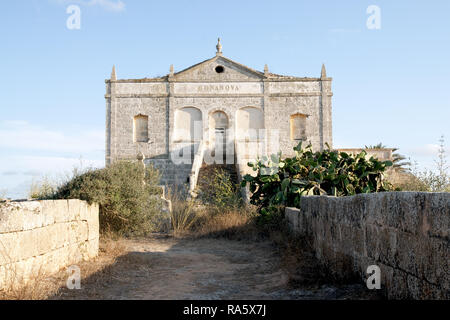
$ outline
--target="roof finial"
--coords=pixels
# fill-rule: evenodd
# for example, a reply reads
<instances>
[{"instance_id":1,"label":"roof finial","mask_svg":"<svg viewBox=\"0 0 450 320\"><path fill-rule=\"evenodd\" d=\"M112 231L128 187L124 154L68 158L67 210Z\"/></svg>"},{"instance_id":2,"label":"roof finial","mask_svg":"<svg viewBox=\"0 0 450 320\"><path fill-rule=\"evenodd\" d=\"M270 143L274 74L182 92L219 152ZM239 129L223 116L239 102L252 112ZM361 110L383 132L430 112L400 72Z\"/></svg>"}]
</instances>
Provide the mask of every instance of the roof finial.
<instances>
[{"instance_id":1,"label":"roof finial","mask_svg":"<svg viewBox=\"0 0 450 320\"><path fill-rule=\"evenodd\" d=\"M269 72L268 66L266 63L264 67L264 72L265 76L268 76Z\"/></svg>"},{"instance_id":2,"label":"roof finial","mask_svg":"<svg viewBox=\"0 0 450 320\"><path fill-rule=\"evenodd\" d=\"M325 78L327 77L326 73L326 69L324 64L322 64L321 74L321 78Z\"/></svg>"},{"instance_id":3,"label":"roof finial","mask_svg":"<svg viewBox=\"0 0 450 320\"><path fill-rule=\"evenodd\" d=\"M170 75L172 75L173 77L174 73L174 67L172 63L170 66Z\"/></svg>"},{"instance_id":4,"label":"roof finial","mask_svg":"<svg viewBox=\"0 0 450 320\"><path fill-rule=\"evenodd\" d=\"M112 69L111 76L111 80L113 80L113 81L117 80L116 75L115 65L114 64Z\"/></svg>"},{"instance_id":5,"label":"roof finial","mask_svg":"<svg viewBox=\"0 0 450 320\"><path fill-rule=\"evenodd\" d=\"M220 36L218 39L218 44L217 42L216 48L217 50L216 55L221 55L222 53L222 46L220 40L221 42Z\"/></svg>"}]
</instances>

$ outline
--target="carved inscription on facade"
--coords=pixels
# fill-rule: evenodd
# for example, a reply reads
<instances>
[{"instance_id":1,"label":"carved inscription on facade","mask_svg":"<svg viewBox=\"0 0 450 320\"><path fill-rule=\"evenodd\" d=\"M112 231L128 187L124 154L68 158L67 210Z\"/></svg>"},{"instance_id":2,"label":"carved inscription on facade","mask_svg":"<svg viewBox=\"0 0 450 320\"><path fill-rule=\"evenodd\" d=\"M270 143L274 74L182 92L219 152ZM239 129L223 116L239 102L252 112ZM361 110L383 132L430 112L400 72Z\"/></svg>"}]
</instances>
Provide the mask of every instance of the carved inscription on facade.
<instances>
[{"instance_id":1,"label":"carved inscription on facade","mask_svg":"<svg viewBox=\"0 0 450 320\"><path fill-rule=\"evenodd\" d=\"M244 82L246 83L236 83L175 83L174 90L176 94L241 94L262 94L262 87L260 83Z\"/></svg>"}]
</instances>

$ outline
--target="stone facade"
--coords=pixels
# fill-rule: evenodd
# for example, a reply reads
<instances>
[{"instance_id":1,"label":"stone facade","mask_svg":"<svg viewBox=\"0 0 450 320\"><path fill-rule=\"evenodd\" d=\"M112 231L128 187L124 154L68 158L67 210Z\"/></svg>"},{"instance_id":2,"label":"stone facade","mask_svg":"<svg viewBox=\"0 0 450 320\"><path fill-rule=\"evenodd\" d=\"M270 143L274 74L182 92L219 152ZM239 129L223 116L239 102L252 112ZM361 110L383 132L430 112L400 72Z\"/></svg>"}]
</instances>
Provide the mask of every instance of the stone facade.
<instances>
[{"instance_id":1,"label":"stone facade","mask_svg":"<svg viewBox=\"0 0 450 320\"><path fill-rule=\"evenodd\" d=\"M358 278L364 283L369 276L366 272L369 265L377 265L381 272L381 289L389 299L450 299L449 256L450 206L450 193L395 192L382 192L384 193L364 194L349 197L311 196L303 197L299 208L286 208L286 216L292 229L299 235L309 237L318 259L324 264L334 277L339 279Z\"/></svg>"},{"instance_id":2,"label":"stone facade","mask_svg":"<svg viewBox=\"0 0 450 320\"><path fill-rule=\"evenodd\" d=\"M110 79L106 79L106 165L121 159L136 159L138 154L143 154L146 164L152 164L162 171L164 184L178 184L188 182L190 173L195 171L191 164L201 142L205 147L205 152L198 155L203 157L214 149L215 135L221 134L220 130L224 129L227 148L234 149L230 158L237 162L255 159L259 155L266 155L282 151L284 155L292 155L292 148L300 141L293 139L292 131L303 129L305 136L304 140L311 142L315 150L323 150L327 143L332 147L332 135L331 78L327 77L324 66L320 78L305 78L277 75L269 72L266 65L264 72L254 70L224 57L220 45L214 57L179 72L174 72L172 66L168 75L158 78L118 80L114 69ZM134 141L134 119L138 116L148 116L148 141ZM183 155L188 148L193 148L191 162L180 165L174 161L173 155ZM295 123L291 120L293 115L302 115L305 119L304 128L292 128ZM194 120L200 125L195 138L192 130L184 133L183 128L188 130L188 122ZM258 154L248 146L252 143L257 143L260 148ZM225 121L219 126L215 120L219 113ZM253 131L265 132L256 136L249 131ZM247 170L240 166L241 173Z\"/></svg>"},{"instance_id":3,"label":"stone facade","mask_svg":"<svg viewBox=\"0 0 450 320\"><path fill-rule=\"evenodd\" d=\"M24 284L30 279L54 273L65 267L97 256L99 243L99 208L97 204L89 205L84 201L78 200L47 200L41 201L0 202L0 288Z\"/></svg>"}]
</instances>

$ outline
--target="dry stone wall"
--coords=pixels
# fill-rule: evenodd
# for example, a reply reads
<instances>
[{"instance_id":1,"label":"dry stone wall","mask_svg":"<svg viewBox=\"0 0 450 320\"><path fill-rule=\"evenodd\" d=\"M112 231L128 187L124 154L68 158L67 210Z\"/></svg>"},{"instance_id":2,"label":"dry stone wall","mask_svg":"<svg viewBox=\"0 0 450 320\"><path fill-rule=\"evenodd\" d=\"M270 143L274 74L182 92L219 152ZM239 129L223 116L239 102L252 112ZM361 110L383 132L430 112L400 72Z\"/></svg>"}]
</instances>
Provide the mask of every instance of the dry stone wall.
<instances>
[{"instance_id":1,"label":"dry stone wall","mask_svg":"<svg viewBox=\"0 0 450 320\"><path fill-rule=\"evenodd\" d=\"M4 202L0 203L0 288L14 284L20 284L39 276L54 273L62 268L97 256L99 240L99 208L97 204L89 205L84 201L78 200L46 200L44 201L30 201Z\"/></svg>"},{"instance_id":2,"label":"dry stone wall","mask_svg":"<svg viewBox=\"0 0 450 320\"><path fill-rule=\"evenodd\" d=\"M364 281L368 278L367 267L375 264L381 268L381 288L389 299L449 299L449 240L450 218L450 193L390 192L388 193L364 194L349 197L311 196L302 198L300 208L286 208L286 216L292 229L300 235L310 237L318 258L334 276L340 278L357 277Z\"/></svg>"}]
</instances>

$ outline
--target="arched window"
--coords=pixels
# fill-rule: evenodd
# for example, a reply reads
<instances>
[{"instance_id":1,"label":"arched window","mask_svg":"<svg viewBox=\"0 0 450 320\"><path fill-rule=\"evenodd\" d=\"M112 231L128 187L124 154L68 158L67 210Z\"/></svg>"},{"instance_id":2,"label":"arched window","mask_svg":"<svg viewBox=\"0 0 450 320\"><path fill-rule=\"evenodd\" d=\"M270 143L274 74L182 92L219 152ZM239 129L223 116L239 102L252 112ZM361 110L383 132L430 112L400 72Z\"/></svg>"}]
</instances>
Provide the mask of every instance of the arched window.
<instances>
[{"instance_id":1,"label":"arched window","mask_svg":"<svg viewBox=\"0 0 450 320\"><path fill-rule=\"evenodd\" d=\"M238 110L236 116L236 136L238 140L245 139L258 140L258 137L262 139L261 133L261 129L264 129L264 117L263 112L259 108L251 107L245 107Z\"/></svg>"},{"instance_id":2,"label":"arched window","mask_svg":"<svg viewBox=\"0 0 450 320\"><path fill-rule=\"evenodd\" d=\"M304 114L295 114L290 116L290 132L291 140L305 140L307 139L306 130L306 120L308 116Z\"/></svg>"},{"instance_id":3,"label":"arched window","mask_svg":"<svg viewBox=\"0 0 450 320\"><path fill-rule=\"evenodd\" d=\"M202 118L202 114L200 110L194 107L185 107L175 111L175 120L173 136L173 141L181 141L185 142L198 141L202 140L203 136Z\"/></svg>"},{"instance_id":4,"label":"arched window","mask_svg":"<svg viewBox=\"0 0 450 320\"><path fill-rule=\"evenodd\" d=\"M148 116L147 116L140 114L134 117L133 130L134 142L148 142Z\"/></svg>"}]
</instances>

